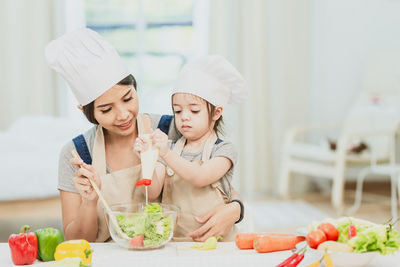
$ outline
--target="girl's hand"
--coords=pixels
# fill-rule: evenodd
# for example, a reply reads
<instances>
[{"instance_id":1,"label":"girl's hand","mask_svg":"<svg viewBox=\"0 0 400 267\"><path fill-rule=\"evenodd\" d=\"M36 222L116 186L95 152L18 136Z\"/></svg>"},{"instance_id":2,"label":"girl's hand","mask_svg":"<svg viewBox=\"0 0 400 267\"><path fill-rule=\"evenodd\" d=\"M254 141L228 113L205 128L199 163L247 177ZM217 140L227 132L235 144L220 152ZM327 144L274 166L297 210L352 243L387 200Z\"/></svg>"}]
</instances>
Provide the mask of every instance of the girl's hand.
<instances>
[{"instance_id":1,"label":"girl's hand","mask_svg":"<svg viewBox=\"0 0 400 267\"><path fill-rule=\"evenodd\" d=\"M240 217L240 205L235 202L231 202L233 203L223 204L218 206L203 216L199 218L195 217L195 219L198 223L203 224L200 228L192 232L187 234L187 236L192 237L194 241L203 242L210 237L224 236L228 233L231 228Z\"/></svg>"},{"instance_id":2,"label":"girl's hand","mask_svg":"<svg viewBox=\"0 0 400 267\"><path fill-rule=\"evenodd\" d=\"M99 176L93 167L84 163L82 163L74 175L73 182L77 190L82 197L83 200L85 200L93 202L97 201L98 197L98 196L88 179L89 178L94 182L95 182L99 189L101 188L101 182ZM78 161L72 158L71 162L74 166L75 165L79 162Z\"/></svg>"},{"instance_id":3,"label":"girl's hand","mask_svg":"<svg viewBox=\"0 0 400 267\"><path fill-rule=\"evenodd\" d=\"M169 150L168 145L168 136L163 132L159 129L158 129L153 132L152 137L153 143L155 147L159 149L159 153L160 157L164 157L168 154Z\"/></svg>"}]
</instances>

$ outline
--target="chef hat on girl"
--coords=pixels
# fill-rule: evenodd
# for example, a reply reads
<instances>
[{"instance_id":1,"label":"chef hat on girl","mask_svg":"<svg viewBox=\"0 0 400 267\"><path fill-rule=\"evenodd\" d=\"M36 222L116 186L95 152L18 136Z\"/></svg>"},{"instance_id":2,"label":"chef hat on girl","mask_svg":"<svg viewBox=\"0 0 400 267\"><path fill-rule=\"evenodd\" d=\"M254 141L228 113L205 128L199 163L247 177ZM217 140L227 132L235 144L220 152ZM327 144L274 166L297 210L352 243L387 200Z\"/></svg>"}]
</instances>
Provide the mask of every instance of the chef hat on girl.
<instances>
[{"instance_id":1,"label":"chef hat on girl","mask_svg":"<svg viewBox=\"0 0 400 267\"><path fill-rule=\"evenodd\" d=\"M49 43L45 49L45 56L49 66L61 75L67 82L71 88L76 98L81 105L86 105L93 101L124 78L130 74L115 49L96 32L87 28L82 28L68 33Z\"/></svg>"},{"instance_id":2,"label":"chef hat on girl","mask_svg":"<svg viewBox=\"0 0 400 267\"><path fill-rule=\"evenodd\" d=\"M189 93L200 97L207 101L215 106L224 106L227 104L236 103L240 103L247 99L247 84L241 74L236 70L234 66L221 56L217 55L209 55L190 62L183 67L178 78L173 90L172 95L176 93Z\"/></svg>"}]
</instances>

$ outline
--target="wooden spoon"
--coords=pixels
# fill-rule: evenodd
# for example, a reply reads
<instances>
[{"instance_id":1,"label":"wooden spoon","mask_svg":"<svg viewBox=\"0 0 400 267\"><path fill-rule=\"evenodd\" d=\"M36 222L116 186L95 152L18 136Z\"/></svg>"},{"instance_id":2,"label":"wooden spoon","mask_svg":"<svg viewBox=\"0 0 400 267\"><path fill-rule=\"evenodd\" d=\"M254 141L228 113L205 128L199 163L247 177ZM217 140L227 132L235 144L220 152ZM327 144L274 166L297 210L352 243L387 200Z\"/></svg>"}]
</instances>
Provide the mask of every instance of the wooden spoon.
<instances>
[{"instance_id":1,"label":"wooden spoon","mask_svg":"<svg viewBox=\"0 0 400 267\"><path fill-rule=\"evenodd\" d=\"M94 181L90 178L88 178L89 181L96 192L104 207L109 216L109 218L114 227L114 228L119 236L127 240L128 240L132 239L124 233L120 227L115 216L104 198L100 190ZM71 151L71 152L74 157L75 158L81 160L81 158L75 149Z\"/></svg>"}]
</instances>

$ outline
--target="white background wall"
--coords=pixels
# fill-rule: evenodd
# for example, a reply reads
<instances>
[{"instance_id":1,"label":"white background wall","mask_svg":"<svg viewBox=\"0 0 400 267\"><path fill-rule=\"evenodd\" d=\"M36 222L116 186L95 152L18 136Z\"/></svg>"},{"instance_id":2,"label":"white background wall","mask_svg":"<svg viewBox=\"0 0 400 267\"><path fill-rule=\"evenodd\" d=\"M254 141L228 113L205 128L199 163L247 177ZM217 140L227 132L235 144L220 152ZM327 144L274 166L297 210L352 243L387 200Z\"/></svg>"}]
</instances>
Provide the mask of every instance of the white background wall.
<instances>
[{"instance_id":1,"label":"white background wall","mask_svg":"<svg viewBox=\"0 0 400 267\"><path fill-rule=\"evenodd\" d=\"M240 151L239 180L235 180L235 185L250 196L256 192L263 194L274 192L280 166L280 155L283 136L288 127L298 123L344 120L352 104L363 87L368 89L388 87L400 89L400 0L219 0L210 2L210 52L224 55L240 70L248 81L251 90L248 102L227 116L227 124L233 124L229 131ZM74 106L65 101L68 95L56 90L57 77L44 63L43 46L62 32L58 28L69 28L68 21L59 24L55 23L72 10L76 15L80 0L40 0L48 3L46 10L26 0L0 0L5 3L0 22L0 59L0 99L8 99L0 107L0 130L5 129L14 119L23 114L65 114L68 107ZM81 117L80 113L74 108L74 114ZM22 73L26 79L19 79ZM72 23L80 22L74 19Z\"/></svg>"},{"instance_id":2,"label":"white background wall","mask_svg":"<svg viewBox=\"0 0 400 267\"><path fill-rule=\"evenodd\" d=\"M391 61L400 50L400 0L313 0L312 10L311 81L310 93L308 100L308 117L310 122L333 121L339 121L344 119L352 104L356 99L360 91L364 88L371 90L385 90L383 84L387 85L387 79L397 79L393 76L384 74L393 73L393 67L395 62ZM400 88L400 75L397 80L392 82L389 86Z\"/></svg>"}]
</instances>

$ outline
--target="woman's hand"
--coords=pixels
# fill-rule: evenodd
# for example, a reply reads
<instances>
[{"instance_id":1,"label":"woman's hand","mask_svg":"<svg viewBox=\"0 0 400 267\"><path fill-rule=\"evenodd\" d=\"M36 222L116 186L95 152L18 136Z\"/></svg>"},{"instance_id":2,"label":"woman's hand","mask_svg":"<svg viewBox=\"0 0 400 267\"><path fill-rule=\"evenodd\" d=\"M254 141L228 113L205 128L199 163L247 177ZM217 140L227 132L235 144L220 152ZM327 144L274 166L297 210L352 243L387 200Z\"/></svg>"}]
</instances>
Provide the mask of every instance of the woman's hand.
<instances>
[{"instance_id":1,"label":"woman's hand","mask_svg":"<svg viewBox=\"0 0 400 267\"><path fill-rule=\"evenodd\" d=\"M203 224L200 228L192 232L187 234L187 236L192 237L194 241L203 242L210 237L215 236L224 236L228 233L231 228L240 217L240 205L236 202L232 202L227 204L223 204L218 206L203 216L199 218L195 217L195 219L198 223Z\"/></svg>"},{"instance_id":2,"label":"woman's hand","mask_svg":"<svg viewBox=\"0 0 400 267\"><path fill-rule=\"evenodd\" d=\"M169 152L168 143L168 136L163 132L159 129L157 129L153 132L152 137L153 143L155 147L159 149L159 153L160 157L164 158L168 153Z\"/></svg>"},{"instance_id":3,"label":"woman's hand","mask_svg":"<svg viewBox=\"0 0 400 267\"><path fill-rule=\"evenodd\" d=\"M71 159L70 161L72 165L76 166L78 169L74 175L73 182L77 190L82 197L82 199L87 201L96 202L98 198L98 196L91 184L89 178L94 182L95 182L99 189L101 188L101 182L99 176L94 168L90 165L88 165L81 160L77 159Z\"/></svg>"},{"instance_id":4,"label":"woman's hand","mask_svg":"<svg viewBox=\"0 0 400 267\"><path fill-rule=\"evenodd\" d=\"M137 137L135 141L134 148L134 152L140 159L140 154L147 149L148 146L143 137Z\"/></svg>"}]
</instances>

